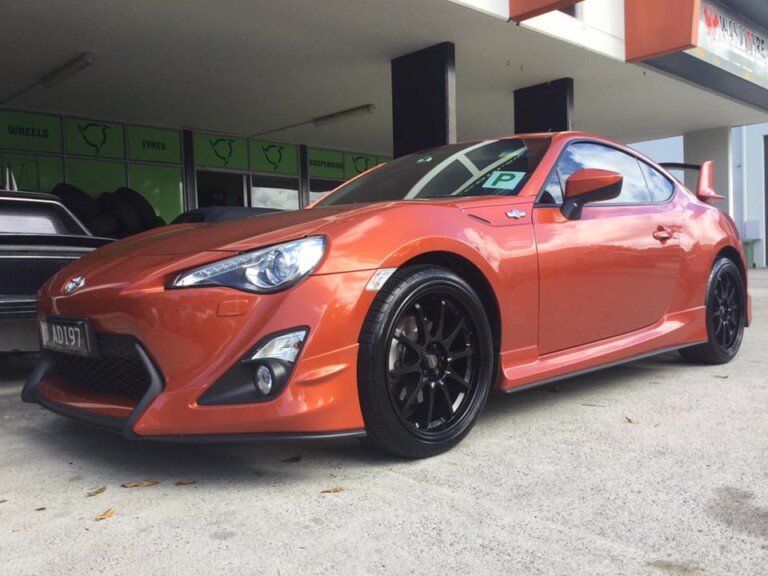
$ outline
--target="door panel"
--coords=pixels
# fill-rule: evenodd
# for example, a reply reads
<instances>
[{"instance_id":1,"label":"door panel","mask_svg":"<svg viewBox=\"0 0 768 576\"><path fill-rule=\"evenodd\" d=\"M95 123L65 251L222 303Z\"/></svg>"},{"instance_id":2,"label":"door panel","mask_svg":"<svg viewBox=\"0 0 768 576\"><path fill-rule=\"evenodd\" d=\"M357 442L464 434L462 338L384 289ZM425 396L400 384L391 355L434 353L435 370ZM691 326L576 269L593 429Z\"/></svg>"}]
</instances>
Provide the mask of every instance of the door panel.
<instances>
[{"instance_id":1,"label":"door panel","mask_svg":"<svg viewBox=\"0 0 768 576\"><path fill-rule=\"evenodd\" d=\"M539 206L534 211L534 229L538 248L540 277L540 319L539 354L545 354L628 333L653 324L660 320L667 310L675 290L682 254L677 233L673 202L669 204L628 206L599 204L585 206L580 220L566 220L558 207Z\"/></svg>"}]
</instances>

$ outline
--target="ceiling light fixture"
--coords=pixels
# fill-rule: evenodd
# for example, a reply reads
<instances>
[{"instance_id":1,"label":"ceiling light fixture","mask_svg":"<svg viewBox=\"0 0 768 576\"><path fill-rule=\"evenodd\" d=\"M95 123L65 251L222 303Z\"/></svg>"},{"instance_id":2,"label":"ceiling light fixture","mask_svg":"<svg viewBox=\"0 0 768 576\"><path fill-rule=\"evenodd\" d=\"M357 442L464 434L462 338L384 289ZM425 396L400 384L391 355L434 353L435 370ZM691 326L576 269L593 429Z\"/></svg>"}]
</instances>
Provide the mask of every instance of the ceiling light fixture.
<instances>
[{"instance_id":1,"label":"ceiling light fixture","mask_svg":"<svg viewBox=\"0 0 768 576\"><path fill-rule=\"evenodd\" d=\"M0 106L4 105L8 102L24 94L37 86L42 85L46 88L51 88L92 65L94 61L93 53L87 52L81 54L48 73L44 75L41 79L6 97L0 102Z\"/></svg>"},{"instance_id":2,"label":"ceiling light fixture","mask_svg":"<svg viewBox=\"0 0 768 576\"><path fill-rule=\"evenodd\" d=\"M374 112L376 108L374 104L371 103L354 107L330 114L317 117L313 119L250 135L256 137L278 132L297 127L311 124L318 128L330 124L368 115Z\"/></svg>"},{"instance_id":3,"label":"ceiling light fixture","mask_svg":"<svg viewBox=\"0 0 768 576\"><path fill-rule=\"evenodd\" d=\"M46 88L50 88L62 82L72 76L80 72L93 64L93 53L86 52L69 61L46 75L39 81Z\"/></svg>"}]
</instances>

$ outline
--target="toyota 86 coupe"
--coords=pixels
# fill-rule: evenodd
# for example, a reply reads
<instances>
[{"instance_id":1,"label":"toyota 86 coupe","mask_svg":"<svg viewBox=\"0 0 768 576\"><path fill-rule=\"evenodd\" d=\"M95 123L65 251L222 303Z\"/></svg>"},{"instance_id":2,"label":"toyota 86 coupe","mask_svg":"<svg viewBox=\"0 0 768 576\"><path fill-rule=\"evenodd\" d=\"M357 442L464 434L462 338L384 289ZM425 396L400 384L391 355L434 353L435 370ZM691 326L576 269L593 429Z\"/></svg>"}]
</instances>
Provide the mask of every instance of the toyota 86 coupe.
<instances>
[{"instance_id":1,"label":"toyota 86 coupe","mask_svg":"<svg viewBox=\"0 0 768 576\"><path fill-rule=\"evenodd\" d=\"M428 457L449 449L464 438L475 423L492 388L507 392L672 350L694 363L721 364L735 357L751 317L744 255L734 221L712 204L722 199L713 189L713 168L710 162L702 164L696 192L691 192L662 166L613 141L585 133L529 134L450 145L406 156L373 169L337 188L308 209L211 224L182 224L149 231L100 248L56 273L41 289L37 306L42 354L23 390L23 400L38 403L57 413L138 439L193 441L365 436L378 448L405 457Z\"/></svg>"}]
</instances>

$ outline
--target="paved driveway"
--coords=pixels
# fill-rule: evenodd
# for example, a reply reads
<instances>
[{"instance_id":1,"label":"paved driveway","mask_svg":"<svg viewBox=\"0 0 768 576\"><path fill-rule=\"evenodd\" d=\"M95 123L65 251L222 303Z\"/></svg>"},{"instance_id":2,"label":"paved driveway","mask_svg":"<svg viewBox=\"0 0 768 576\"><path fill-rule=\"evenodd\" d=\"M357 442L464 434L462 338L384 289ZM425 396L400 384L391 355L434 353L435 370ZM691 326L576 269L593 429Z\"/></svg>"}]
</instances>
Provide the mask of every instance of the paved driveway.
<instances>
[{"instance_id":1,"label":"paved driveway","mask_svg":"<svg viewBox=\"0 0 768 576\"><path fill-rule=\"evenodd\" d=\"M493 396L476 428L459 447L441 457L409 463L379 455L355 440L304 444L170 445L129 442L69 421L18 399L28 361L5 362L0 384L0 574L13 576L59 574L87 575L388 574L655 575L767 575L768 566L768 272L760 270L750 276L755 316L737 360L722 367L690 367L671 354L509 396ZM126 489L120 484L151 479L158 484ZM94 520L110 509L111 518Z\"/></svg>"}]
</instances>

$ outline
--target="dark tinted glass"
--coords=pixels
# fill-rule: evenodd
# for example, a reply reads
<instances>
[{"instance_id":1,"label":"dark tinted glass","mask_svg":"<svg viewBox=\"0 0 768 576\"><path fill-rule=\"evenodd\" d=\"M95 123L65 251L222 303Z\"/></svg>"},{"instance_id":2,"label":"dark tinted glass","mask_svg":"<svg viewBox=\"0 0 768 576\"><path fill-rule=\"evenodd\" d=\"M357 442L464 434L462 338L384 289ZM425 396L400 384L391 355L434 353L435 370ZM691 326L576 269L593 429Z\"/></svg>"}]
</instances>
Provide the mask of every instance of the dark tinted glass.
<instances>
[{"instance_id":1,"label":"dark tinted glass","mask_svg":"<svg viewBox=\"0 0 768 576\"><path fill-rule=\"evenodd\" d=\"M549 138L492 140L476 143L451 145L399 158L374 171L343 186L317 204L323 206L443 197L514 195L518 194L540 162L549 144Z\"/></svg>"}]
</instances>

